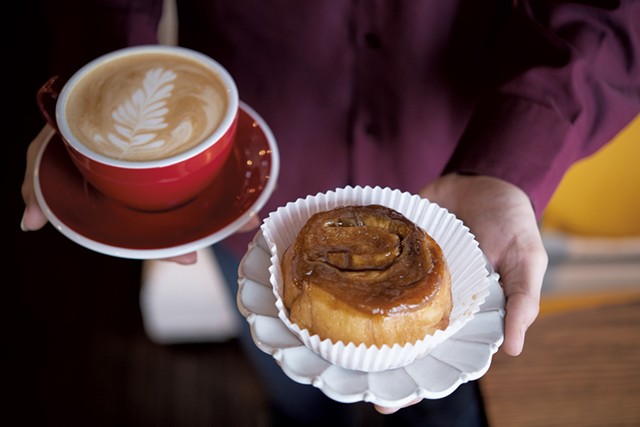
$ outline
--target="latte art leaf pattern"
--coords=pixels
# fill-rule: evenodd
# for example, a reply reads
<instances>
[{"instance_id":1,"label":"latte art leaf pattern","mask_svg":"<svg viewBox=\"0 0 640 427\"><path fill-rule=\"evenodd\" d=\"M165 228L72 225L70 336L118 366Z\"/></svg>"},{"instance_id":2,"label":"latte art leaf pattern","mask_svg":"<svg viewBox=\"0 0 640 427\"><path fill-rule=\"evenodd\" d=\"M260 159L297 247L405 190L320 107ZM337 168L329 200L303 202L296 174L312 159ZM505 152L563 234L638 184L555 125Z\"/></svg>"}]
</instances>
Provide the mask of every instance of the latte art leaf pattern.
<instances>
[{"instance_id":1,"label":"latte art leaf pattern","mask_svg":"<svg viewBox=\"0 0 640 427\"><path fill-rule=\"evenodd\" d=\"M171 82L177 78L176 73L170 70L166 70L160 67L148 71L143 80L141 88L136 89L129 99L112 111L115 132L109 132L106 139L97 133L94 138L98 142L104 144L109 143L118 148L123 159L130 150L150 150L162 147L166 141L162 139L156 139L158 134L154 132L165 128L169 125L165 121L165 117L168 112L167 100L171 95L174 86Z\"/></svg>"}]
</instances>

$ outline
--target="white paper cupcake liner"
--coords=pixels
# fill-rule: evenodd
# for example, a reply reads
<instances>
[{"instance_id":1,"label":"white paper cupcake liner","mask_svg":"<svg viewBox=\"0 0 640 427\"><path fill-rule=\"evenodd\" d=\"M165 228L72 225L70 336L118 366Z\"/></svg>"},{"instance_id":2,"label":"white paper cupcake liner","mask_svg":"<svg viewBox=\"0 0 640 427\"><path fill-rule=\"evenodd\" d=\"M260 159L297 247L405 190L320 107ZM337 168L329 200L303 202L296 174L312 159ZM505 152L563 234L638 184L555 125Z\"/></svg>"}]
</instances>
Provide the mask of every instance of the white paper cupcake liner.
<instances>
[{"instance_id":1,"label":"white paper cupcake liner","mask_svg":"<svg viewBox=\"0 0 640 427\"><path fill-rule=\"evenodd\" d=\"M311 350L329 362L344 368L370 372L386 370L405 366L430 352L439 344L451 336L472 319L488 294L489 281L485 258L470 230L454 215L438 205L416 195L387 188L358 186L342 188L291 202L271 213L265 220L261 228L271 252L270 278L280 319ZM349 344L324 340L291 322L283 302L282 273L280 263L284 252L295 240L299 231L313 214L342 206L378 204L398 211L429 233L442 248L451 273L453 306L448 327L413 343L381 347Z\"/></svg>"}]
</instances>

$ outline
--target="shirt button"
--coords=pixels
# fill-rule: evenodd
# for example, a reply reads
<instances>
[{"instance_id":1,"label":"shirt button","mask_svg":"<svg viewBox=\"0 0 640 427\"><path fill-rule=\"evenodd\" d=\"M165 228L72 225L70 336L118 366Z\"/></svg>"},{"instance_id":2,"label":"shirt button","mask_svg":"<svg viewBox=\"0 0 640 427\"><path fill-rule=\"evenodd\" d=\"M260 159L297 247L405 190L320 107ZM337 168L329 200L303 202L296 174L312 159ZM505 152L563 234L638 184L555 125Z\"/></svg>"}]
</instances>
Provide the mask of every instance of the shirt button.
<instances>
[{"instance_id":1,"label":"shirt button","mask_svg":"<svg viewBox=\"0 0 640 427\"><path fill-rule=\"evenodd\" d=\"M369 32L365 33L364 38L366 45L370 48L374 50L379 50L381 47L381 40L378 34L373 32Z\"/></svg>"}]
</instances>

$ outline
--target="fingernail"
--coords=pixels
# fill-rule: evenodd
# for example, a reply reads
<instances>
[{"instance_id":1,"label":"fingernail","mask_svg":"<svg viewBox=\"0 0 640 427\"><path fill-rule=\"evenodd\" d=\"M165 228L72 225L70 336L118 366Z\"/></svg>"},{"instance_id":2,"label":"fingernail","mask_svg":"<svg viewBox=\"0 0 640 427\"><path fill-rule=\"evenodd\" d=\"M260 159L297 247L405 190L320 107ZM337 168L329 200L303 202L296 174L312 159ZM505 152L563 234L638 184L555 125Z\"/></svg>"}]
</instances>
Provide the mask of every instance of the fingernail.
<instances>
[{"instance_id":1,"label":"fingernail","mask_svg":"<svg viewBox=\"0 0 640 427\"><path fill-rule=\"evenodd\" d=\"M21 219L20 226L21 230L24 232L26 232L30 230L26 227L25 223L26 209Z\"/></svg>"}]
</instances>

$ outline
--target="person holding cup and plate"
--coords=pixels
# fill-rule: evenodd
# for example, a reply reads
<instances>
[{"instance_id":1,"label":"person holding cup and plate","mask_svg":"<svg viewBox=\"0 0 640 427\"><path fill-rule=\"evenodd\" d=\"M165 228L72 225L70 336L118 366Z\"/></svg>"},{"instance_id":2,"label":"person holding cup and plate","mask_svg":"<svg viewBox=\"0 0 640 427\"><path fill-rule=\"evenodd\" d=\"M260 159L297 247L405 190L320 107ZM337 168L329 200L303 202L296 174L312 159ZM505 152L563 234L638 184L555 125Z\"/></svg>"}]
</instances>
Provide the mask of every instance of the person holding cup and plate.
<instances>
[{"instance_id":1,"label":"person holding cup and plate","mask_svg":"<svg viewBox=\"0 0 640 427\"><path fill-rule=\"evenodd\" d=\"M472 231L501 280L507 299L503 351L515 357L522 352L526 330L535 321L547 258L536 223L566 170L576 161L597 151L640 112L640 35L634 23L640 18L640 6L635 1L545 2L478 2L462 0L451 2L318 2L177 1L179 44L218 60L234 78L241 98L261 113L277 137L282 159L279 185L261 212L266 213L297 198L348 185L381 185L417 193L456 214ZM128 7L114 1L57 2L50 12L57 24L53 30L53 72L66 77L98 56L131 45L154 44L163 2L151 0ZM274 406L283 418L300 422L335 420L348 412L348 406L336 404L312 388L299 385L285 377L268 355L256 355ZM384 421L423 425L485 425L477 386L470 382L439 401L419 401L403 409L377 407L381 413L392 413ZM47 222L31 190L35 153L52 130L45 128L29 147L23 194L26 205L22 228L35 231ZM252 236L239 232L214 247L230 273L229 283L234 286L234 269ZM196 262L192 251L170 258L176 262Z\"/></svg>"}]
</instances>

